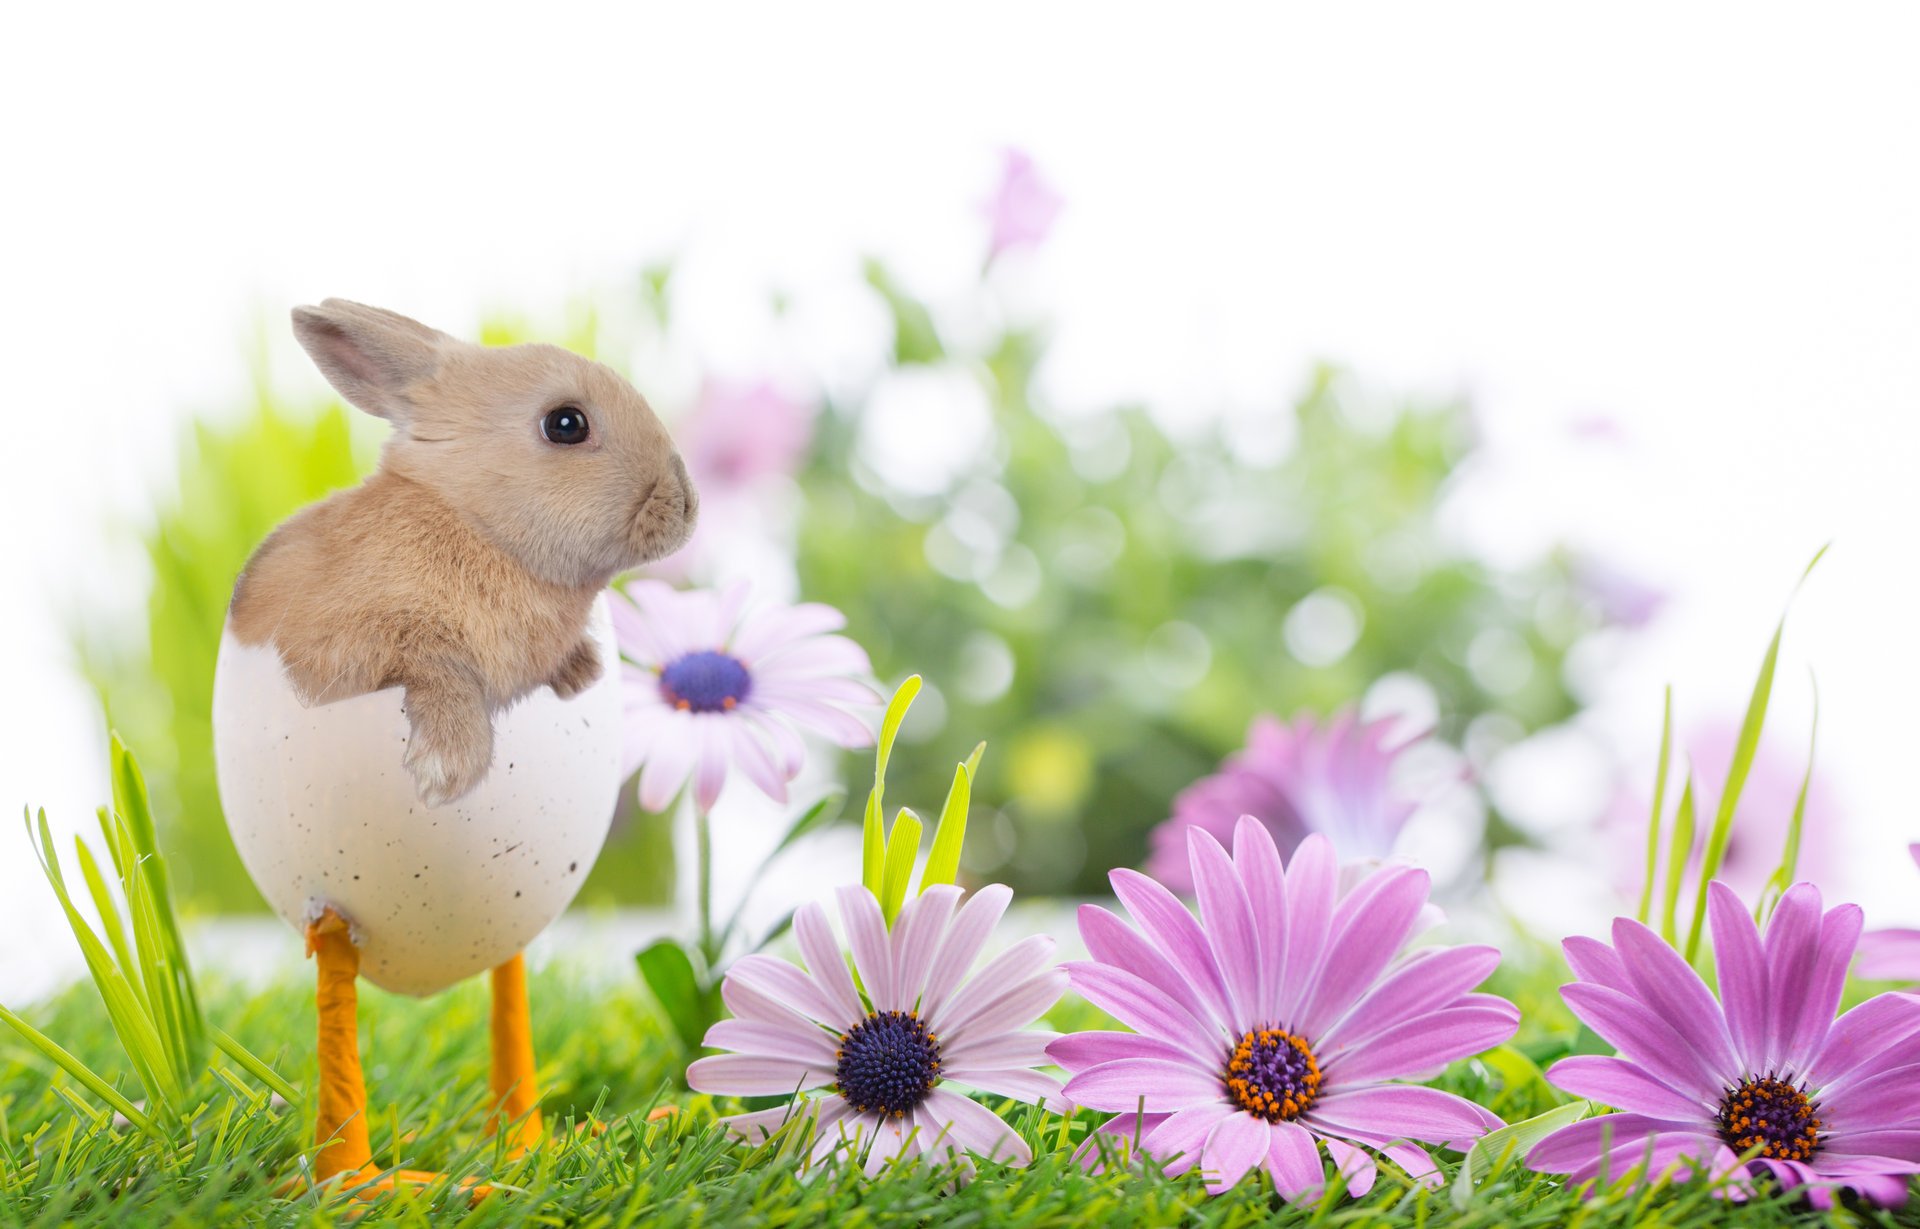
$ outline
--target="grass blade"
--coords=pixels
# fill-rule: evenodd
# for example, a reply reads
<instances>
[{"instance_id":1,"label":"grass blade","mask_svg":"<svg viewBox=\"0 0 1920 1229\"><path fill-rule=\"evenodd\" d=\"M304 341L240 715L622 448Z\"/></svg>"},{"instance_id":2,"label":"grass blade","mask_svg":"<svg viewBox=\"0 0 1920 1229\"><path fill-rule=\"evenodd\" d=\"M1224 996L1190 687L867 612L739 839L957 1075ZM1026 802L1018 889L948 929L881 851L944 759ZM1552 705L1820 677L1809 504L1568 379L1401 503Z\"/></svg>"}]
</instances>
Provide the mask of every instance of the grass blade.
<instances>
[{"instance_id":1,"label":"grass blade","mask_svg":"<svg viewBox=\"0 0 1920 1229\"><path fill-rule=\"evenodd\" d=\"M159 1140L166 1138L153 1121L105 1080L70 1053L4 1006L0 1006L0 1022L11 1026L31 1046L144 1132Z\"/></svg>"},{"instance_id":2,"label":"grass blade","mask_svg":"<svg viewBox=\"0 0 1920 1229\"><path fill-rule=\"evenodd\" d=\"M1672 734L1672 687L1665 688L1662 730L1654 794L1648 829L1645 878L1636 916L1643 925L1649 922L1659 855L1661 824L1670 765ZM1669 874L1678 874L1682 868L1669 868Z\"/></svg>"},{"instance_id":3,"label":"grass blade","mask_svg":"<svg viewBox=\"0 0 1920 1229\"><path fill-rule=\"evenodd\" d=\"M1511 1159L1524 1156L1532 1147L1552 1132L1583 1118L1592 1107L1587 1101L1577 1100L1536 1116L1489 1132L1473 1142L1456 1174L1451 1193L1454 1207L1464 1210L1469 1206L1476 1185L1484 1181Z\"/></svg>"},{"instance_id":4,"label":"grass blade","mask_svg":"<svg viewBox=\"0 0 1920 1229\"><path fill-rule=\"evenodd\" d=\"M922 687L922 677L916 674L903 681L890 700L884 715L877 745L874 783L868 798L863 819L863 847L862 882L878 897L882 898L887 851L883 820L885 774L893 743L908 709Z\"/></svg>"},{"instance_id":5,"label":"grass blade","mask_svg":"<svg viewBox=\"0 0 1920 1229\"><path fill-rule=\"evenodd\" d=\"M1815 759L1819 721L1819 696L1817 682L1810 679L1813 696L1812 728L1809 735L1808 758L1791 817L1781 863L1769 880L1755 911L1755 922L1762 922L1781 896L1792 886L1796 875L1807 801Z\"/></svg>"},{"instance_id":6,"label":"grass blade","mask_svg":"<svg viewBox=\"0 0 1920 1229\"><path fill-rule=\"evenodd\" d=\"M301 1094L269 1065L250 1051L223 1030L209 1026L210 1039L218 1049L232 1059L263 1085L295 1107L301 1106L303 1102Z\"/></svg>"},{"instance_id":7,"label":"grass blade","mask_svg":"<svg viewBox=\"0 0 1920 1229\"><path fill-rule=\"evenodd\" d=\"M898 814L887 842L883 883L884 891L880 898L886 924L891 927L903 904L918 852L923 824L911 810L902 808Z\"/></svg>"},{"instance_id":8,"label":"grass blade","mask_svg":"<svg viewBox=\"0 0 1920 1229\"><path fill-rule=\"evenodd\" d=\"M1752 764L1768 707L1785 620L1783 615L1769 644L1743 720L1726 780L1709 833L1697 885L1693 912L1683 953L1686 960L1691 964L1697 952L1705 919L1708 885L1722 865L1740 797Z\"/></svg>"},{"instance_id":9,"label":"grass blade","mask_svg":"<svg viewBox=\"0 0 1920 1229\"><path fill-rule=\"evenodd\" d=\"M956 772L936 828L932 847L922 877L919 891L923 892L937 884L952 884L957 880L960 857L966 833L970 803L972 773L967 762L956 767ZM971 764L977 765L983 742L970 759Z\"/></svg>"},{"instance_id":10,"label":"grass blade","mask_svg":"<svg viewBox=\"0 0 1920 1229\"><path fill-rule=\"evenodd\" d=\"M1678 946L1677 907L1685 871L1690 859L1695 825L1693 779L1689 768L1683 788L1669 845L1667 880L1665 886L1661 934L1669 945Z\"/></svg>"}]
</instances>

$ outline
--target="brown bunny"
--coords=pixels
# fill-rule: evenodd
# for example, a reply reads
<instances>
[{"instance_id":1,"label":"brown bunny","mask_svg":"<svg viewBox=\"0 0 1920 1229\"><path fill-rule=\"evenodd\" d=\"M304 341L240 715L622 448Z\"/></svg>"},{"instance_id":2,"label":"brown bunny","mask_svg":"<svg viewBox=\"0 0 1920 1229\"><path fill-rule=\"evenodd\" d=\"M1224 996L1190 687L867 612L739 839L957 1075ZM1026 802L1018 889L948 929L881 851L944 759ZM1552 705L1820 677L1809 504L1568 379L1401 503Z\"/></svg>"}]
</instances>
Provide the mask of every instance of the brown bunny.
<instances>
[{"instance_id":1,"label":"brown bunny","mask_svg":"<svg viewBox=\"0 0 1920 1229\"><path fill-rule=\"evenodd\" d=\"M293 515L257 549L236 583L228 624L241 644L272 643L303 703L321 704L393 686L403 687L411 732L404 760L422 803L434 807L461 797L482 781L492 760L492 716L545 683L566 698L594 683L602 667L587 628L591 603L615 574L673 552L691 536L698 499L672 440L643 398L611 369L551 345L478 347L383 309L329 299L292 312L295 334L331 385L353 404L394 424L377 471L362 484Z\"/></svg>"}]
</instances>

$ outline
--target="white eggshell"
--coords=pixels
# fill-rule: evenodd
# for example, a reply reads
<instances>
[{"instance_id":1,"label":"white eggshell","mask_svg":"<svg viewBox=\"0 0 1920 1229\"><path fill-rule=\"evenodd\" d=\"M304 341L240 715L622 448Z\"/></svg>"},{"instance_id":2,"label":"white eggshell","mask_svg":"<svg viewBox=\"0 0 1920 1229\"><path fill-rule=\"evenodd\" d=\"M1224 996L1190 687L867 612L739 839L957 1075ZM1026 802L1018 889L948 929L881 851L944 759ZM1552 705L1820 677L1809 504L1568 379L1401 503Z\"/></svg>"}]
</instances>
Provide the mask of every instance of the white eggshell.
<instances>
[{"instance_id":1,"label":"white eggshell","mask_svg":"<svg viewBox=\"0 0 1920 1229\"><path fill-rule=\"evenodd\" d=\"M590 629L602 653L603 674L589 690L565 701L544 685L496 717L492 770L475 791L451 804L430 809L421 804L402 762L409 730L399 687L310 708L301 706L271 646L247 646L223 635L212 701L219 792L232 836L248 872L274 909L297 929L329 905L351 922L361 953L361 975L387 990L427 995L510 959L567 907L585 879L606 838L620 787L620 682L610 612L603 596L594 608Z\"/></svg>"}]
</instances>

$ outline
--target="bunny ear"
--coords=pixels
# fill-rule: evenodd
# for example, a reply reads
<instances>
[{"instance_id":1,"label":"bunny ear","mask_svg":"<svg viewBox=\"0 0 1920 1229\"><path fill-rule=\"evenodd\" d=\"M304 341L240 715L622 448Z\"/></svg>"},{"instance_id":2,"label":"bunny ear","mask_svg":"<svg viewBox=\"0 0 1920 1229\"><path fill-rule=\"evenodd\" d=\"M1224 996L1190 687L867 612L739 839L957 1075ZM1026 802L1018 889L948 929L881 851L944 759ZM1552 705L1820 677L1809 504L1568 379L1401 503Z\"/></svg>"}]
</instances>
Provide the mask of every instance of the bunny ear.
<instances>
[{"instance_id":1,"label":"bunny ear","mask_svg":"<svg viewBox=\"0 0 1920 1229\"><path fill-rule=\"evenodd\" d=\"M403 390L432 373L438 363L442 345L453 340L446 335L399 314L331 297L318 306L295 307L292 313L294 333L329 383L351 403L371 414L399 422L409 409Z\"/></svg>"}]
</instances>

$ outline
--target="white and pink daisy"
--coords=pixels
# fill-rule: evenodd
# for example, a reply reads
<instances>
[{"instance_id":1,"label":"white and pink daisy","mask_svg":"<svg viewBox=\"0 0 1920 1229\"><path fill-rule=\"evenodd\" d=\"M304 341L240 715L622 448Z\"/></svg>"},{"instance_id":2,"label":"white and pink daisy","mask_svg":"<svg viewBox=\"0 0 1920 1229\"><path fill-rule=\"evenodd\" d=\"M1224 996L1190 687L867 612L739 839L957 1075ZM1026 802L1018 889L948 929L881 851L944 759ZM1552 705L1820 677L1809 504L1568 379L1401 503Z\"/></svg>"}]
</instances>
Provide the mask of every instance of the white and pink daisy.
<instances>
[{"instance_id":1,"label":"white and pink daisy","mask_svg":"<svg viewBox=\"0 0 1920 1229\"><path fill-rule=\"evenodd\" d=\"M847 1148L874 1175L897 1156L964 1161L968 1154L1022 1167L1032 1159L1028 1145L997 1113L951 1086L1063 1109L1058 1081L1037 1071L1055 1034L1026 1028L1054 1005L1066 986L1066 974L1054 965L1052 938L1036 935L1014 944L967 978L1012 895L1004 885L981 888L966 903L955 885L932 886L905 904L890 932L874 894L855 884L838 890L839 908L859 981L855 982L822 907L811 902L795 913L794 932L807 968L764 954L744 956L728 969L721 996L735 1018L716 1023L705 1036L706 1046L731 1051L691 1063L686 1080L696 1091L725 1096L797 1095L792 1104L721 1120L750 1143L759 1143L796 1116L813 1116L815 1161Z\"/></svg>"},{"instance_id":2,"label":"white and pink daisy","mask_svg":"<svg viewBox=\"0 0 1920 1229\"><path fill-rule=\"evenodd\" d=\"M806 757L802 732L814 732L848 748L872 745L872 731L848 709L878 705L882 697L865 681L871 670L867 654L853 641L834 633L846 624L840 611L817 603L747 609L748 587L739 583L723 591L676 589L658 580L637 580L611 602L623 668L625 773L640 769L639 798L648 811L664 811L691 778L695 800L702 811L711 809L733 767L773 800L783 802Z\"/></svg>"},{"instance_id":3,"label":"white and pink daisy","mask_svg":"<svg viewBox=\"0 0 1920 1229\"><path fill-rule=\"evenodd\" d=\"M1234 830L1232 856L1203 828L1186 833L1199 907L1198 919L1164 886L1139 872L1114 870L1110 883L1139 929L1096 905L1081 906L1079 929L1093 959L1067 965L1073 988L1134 1032L1082 1032L1055 1041L1048 1053L1071 1074L1064 1094L1077 1105L1116 1114L1099 1131L1137 1144L1175 1174L1199 1169L1215 1194L1264 1168L1285 1200L1313 1198L1326 1187L1322 1147L1356 1197L1372 1189L1378 1153L1430 1186L1442 1179L1423 1142L1463 1149L1501 1120L1467 1100L1417 1083L1454 1061L1499 1045L1514 1034L1520 1013L1505 999L1471 992L1499 963L1493 947L1409 947L1427 902L1428 877L1415 867L1372 868L1344 891L1332 844L1318 833L1305 838L1286 864L1266 826L1249 815Z\"/></svg>"}]
</instances>

